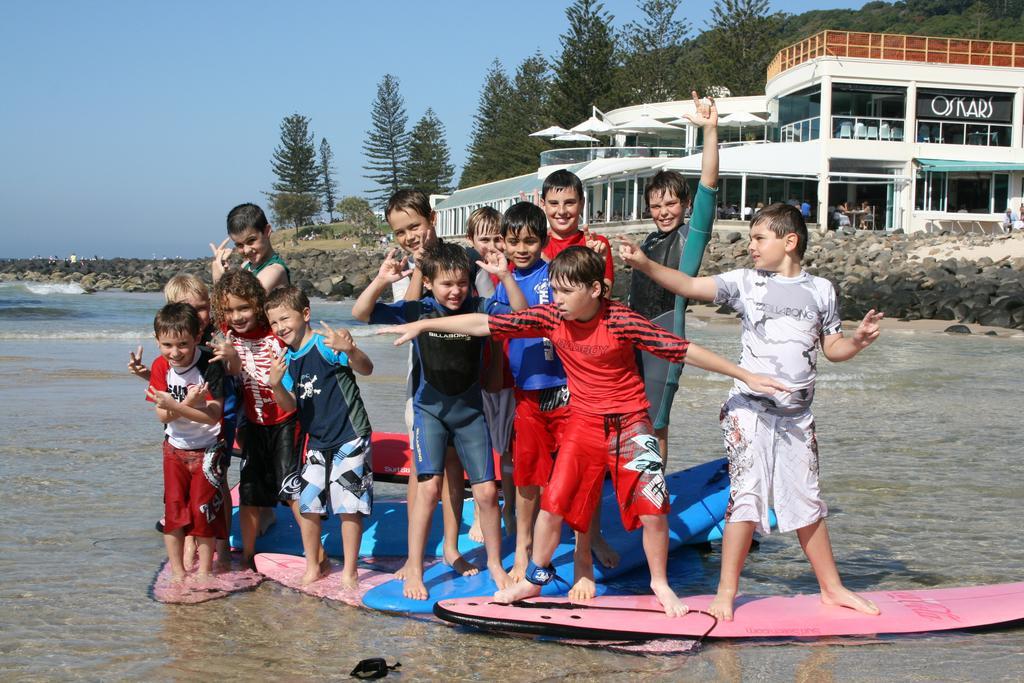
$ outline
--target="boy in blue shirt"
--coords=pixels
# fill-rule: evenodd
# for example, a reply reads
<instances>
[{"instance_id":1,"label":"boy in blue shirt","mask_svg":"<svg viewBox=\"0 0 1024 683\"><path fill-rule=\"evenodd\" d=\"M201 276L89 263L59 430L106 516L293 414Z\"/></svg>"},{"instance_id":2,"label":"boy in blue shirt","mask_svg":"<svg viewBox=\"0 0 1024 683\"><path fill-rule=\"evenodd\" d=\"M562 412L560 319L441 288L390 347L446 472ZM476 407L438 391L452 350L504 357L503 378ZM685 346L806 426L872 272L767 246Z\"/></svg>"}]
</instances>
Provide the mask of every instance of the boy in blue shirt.
<instances>
[{"instance_id":1,"label":"boy in blue shirt","mask_svg":"<svg viewBox=\"0 0 1024 683\"><path fill-rule=\"evenodd\" d=\"M409 599L424 600L430 596L423 581L423 555L431 518L439 500L447 444L453 442L469 479L480 519L489 570L497 586L509 586L511 582L501 563L501 533L490 436L484 416L480 382L483 340L463 334L424 334L414 346L415 368L413 399L414 420L412 446L419 488L410 513L409 530L409 555L405 570L403 594ZM437 241L424 249L419 264L429 295L419 300L403 301L390 304L376 303L380 289L368 286L353 309L370 310L369 322L375 324L397 324L470 312L509 312L513 310L492 300L470 296L470 262L465 250L456 244ZM477 263L499 277L515 301L516 310L526 306L503 257L496 253L493 263Z\"/></svg>"},{"instance_id":2,"label":"boy in blue shirt","mask_svg":"<svg viewBox=\"0 0 1024 683\"><path fill-rule=\"evenodd\" d=\"M362 517L371 514L373 498L371 448L371 427L353 372L368 376L373 370L372 361L359 349L347 330L333 330L324 323L321 333L310 329L310 307L308 297L295 286L276 289L268 298L265 308L273 333L288 345L287 354L273 360L268 375L276 402L285 410L297 409L302 431L309 437L303 462L283 480L281 489L298 495L300 530L307 567L301 583L308 584L320 579L327 567L321 544L321 516L331 512L340 517L344 556L342 584L350 589L358 587L357 564L362 532Z\"/></svg>"}]
</instances>

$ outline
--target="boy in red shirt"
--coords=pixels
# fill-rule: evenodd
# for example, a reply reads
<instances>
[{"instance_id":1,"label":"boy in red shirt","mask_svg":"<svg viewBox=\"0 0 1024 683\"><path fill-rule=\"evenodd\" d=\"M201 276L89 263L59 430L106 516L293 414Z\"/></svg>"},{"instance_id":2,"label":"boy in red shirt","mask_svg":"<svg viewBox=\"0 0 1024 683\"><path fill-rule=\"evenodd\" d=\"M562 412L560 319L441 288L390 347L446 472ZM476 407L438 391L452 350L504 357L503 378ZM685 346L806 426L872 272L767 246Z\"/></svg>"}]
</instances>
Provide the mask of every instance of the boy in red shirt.
<instances>
[{"instance_id":1,"label":"boy in red shirt","mask_svg":"<svg viewBox=\"0 0 1024 683\"><path fill-rule=\"evenodd\" d=\"M666 572L668 545L668 496L657 440L651 427L644 385L636 367L635 346L667 359L751 382L763 392L787 391L785 385L769 377L754 374L655 325L628 308L606 299L603 258L586 247L569 247L550 263L549 276L553 302L510 314L493 316L475 314L419 321L382 330L400 334L398 345L425 331L483 336L492 334L496 339L546 337L552 341L564 366L571 396L568 423L549 483L542 494L541 510L536 523L531 561L524 578L510 588L496 592L495 601L508 603L538 595L542 586L555 578L550 558L558 544L563 519L576 531L587 531L598 502L606 468L611 469L624 527L630 531L642 526L653 591L670 617L685 614L687 609L668 584Z\"/></svg>"},{"instance_id":2,"label":"boy in red shirt","mask_svg":"<svg viewBox=\"0 0 1024 683\"><path fill-rule=\"evenodd\" d=\"M604 259L603 280L609 294L614 281L614 267L613 258L608 240L600 235L592 235L587 228L580 230L580 216L585 206L585 196L582 183L578 176L567 170L561 169L548 175L542 186L542 206L548 219L549 239L543 250L543 257L549 262L562 251L571 246L584 246L592 249Z\"/></svg>"}]
</instances>

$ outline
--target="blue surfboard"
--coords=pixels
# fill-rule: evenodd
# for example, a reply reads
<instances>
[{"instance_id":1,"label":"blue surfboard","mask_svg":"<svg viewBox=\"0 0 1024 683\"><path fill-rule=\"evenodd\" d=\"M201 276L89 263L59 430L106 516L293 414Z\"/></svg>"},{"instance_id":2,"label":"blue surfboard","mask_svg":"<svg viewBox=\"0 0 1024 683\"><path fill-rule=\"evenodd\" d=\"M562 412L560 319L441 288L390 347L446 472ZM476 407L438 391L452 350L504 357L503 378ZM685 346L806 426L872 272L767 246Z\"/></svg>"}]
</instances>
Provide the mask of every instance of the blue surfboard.
<instances>
[{"instance_id":1,"label":"blue surfboard","mask_svg":"<svg viewBox=\"0 0 1024 683\"><path fill-rule=\"evenodd\" d=\"M365 522L359 553L360 557L389 557L406 556L407 550L408 507L405 500L379 500L374 502L373 513ZM276 521L265 534L257 538L255 548L256 553L277 553L293 555L304 555L299 529L290 508L279 504L275 509ZM328 556L343 557L339 520L332 517L322 523L322 541ZM474 519L474 506L471 498L467 498L464 505L458 545L460 552L466 553L482 546L467 536ZM440 504L433 517L426 545L428 555L441 556L443 552L443 521ZM230 540L231 547L242 548L242 541L238 511L237 506L233 510Z\"/></svg>"},{"instance_id":2,"label":"blue surfboard","mask_svg":"<svg viewBox=\"0 0 1024 683\"><path fill-rule=\"evenodd\" d=\"M667 486L670 493L669 534L670 550L691 542L703 542L709 530L724 518L728 497L727 460L721 459L668 475ZM362 600L366 607L383 611L407 613L431 613L434 603L439 600L492 594L498 589L486 568L475 576L463 577L441 563L430 568L424 574L424 581L430 594L427 600L411 600L402 594L403 582L398 580L388 582L369 590ZM641 531L627 532L622 526L617 500L606 482L602 503L603 536L620 555L620 563L614 568L606 568L595 562L595 578L600 586L645 564ZM551 561L559 575L570 587L575 580L573 563L574 543L571 531L566 527ZM510 568L514 561L514 539L505 539L503 546L503 566ZM542 589L542 595L565 594L567 587L554 580ZM479 547L465 558L481 567L487 565L483 547Z\"/></svg>"}]
</instances>

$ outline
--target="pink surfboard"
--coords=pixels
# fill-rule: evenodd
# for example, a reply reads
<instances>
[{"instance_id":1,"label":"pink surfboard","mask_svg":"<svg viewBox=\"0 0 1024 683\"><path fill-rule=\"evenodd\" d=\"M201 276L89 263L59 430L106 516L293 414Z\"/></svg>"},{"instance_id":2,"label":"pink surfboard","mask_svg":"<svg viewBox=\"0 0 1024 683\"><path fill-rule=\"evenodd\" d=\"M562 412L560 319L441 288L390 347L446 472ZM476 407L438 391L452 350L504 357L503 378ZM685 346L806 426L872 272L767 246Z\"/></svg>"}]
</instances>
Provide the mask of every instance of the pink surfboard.
<instances>
[{"instance_id":1,"label":"pink surfboard","mask_svg":"<svg viewBox=\"0 0 1024 683\"><path fill-rule=\"evenodd\" d=\"M1024 621L1024 582L973 587L883 591L862 593L880 607L881 615L871 617L846 608L821 604L818 594L762 597L742 596L736 600L733 622L715 622L712 617L695 612L679 618L667 618L654 596L603 596L575 606L565 598L538 598L526 602L529 606L499 605L486 598L447 600L436 603L433 613L446 621L492 630L526 633L561 638L615 640L666 638L730 638L807 638L919 633L948 630L962 630ZM686 596L683 601L693 610L706 610L713 596Z\"/></svg>"},{"instance_id":2,"label":"pink surfboard","mask_svg":"<svg viewBox=\"0 0 1024 683\"><path fill-rule=\"evenodd\" d=\"M172 583L170 564L165 561L155 578L151 589L152 597L159 602L171 604L195 604L226 597L233 593L252 590L259 586L265 578L259 574L240 567L237 558L233 558L230 570L217 572L210 580L200 581L192 571L188 573L183 583Z\"/></svg>"},{"instance_id":3,"label":"pink surfboard","mask_svg":"<svg viewBox=\"0 0 1024 683\"><path fill-rule=\"evenodd\" d=\"M290 588L312 596L336 601L355 606L360 606L363 596L369 589L395 578L394 573L401 565L405 558L362 558L358 570L359 585L354 590L341 585L341 565L332 560L330 569L327 575L310 584L304 585L300 583L306 569L305 558L298 556L273 553L257 553L254 558L257 570L267 578Z\"/></svg>"}]
</instances>

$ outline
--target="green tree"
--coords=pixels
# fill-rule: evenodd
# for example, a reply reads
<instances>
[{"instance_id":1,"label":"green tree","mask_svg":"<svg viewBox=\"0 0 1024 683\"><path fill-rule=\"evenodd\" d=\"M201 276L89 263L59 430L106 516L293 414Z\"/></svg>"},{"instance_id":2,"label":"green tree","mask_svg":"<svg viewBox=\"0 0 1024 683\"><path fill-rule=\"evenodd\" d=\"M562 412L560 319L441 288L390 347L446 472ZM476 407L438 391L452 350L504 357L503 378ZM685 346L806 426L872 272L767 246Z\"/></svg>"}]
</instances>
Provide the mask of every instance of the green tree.
<instances>
[{"instance_id":1,"label":"green tree","mask_svg":"<svg viewBox=\"0 0 1024 683\"><path fill-rule=\"evenodd\" d=\"M554 62L554 74L551 115L563 127L572 127L590 116L593 105L604 109L617 106L621 100L614 92L614 75L616 64L616 39L611 25L614 17L604 10L603 4L594 0L576 0L565 10L570 28L560 36L561 52Z\"/></svg>"},{"instance_id":2,"label":"green tree","mask_svg":"<svg viewBox=\"0 0 1024 683\"><path fill-rule=\"evenodd\" d=\"M540 153L551 145L542 138L529 137L531 133L551 125L548 113L550 109L551 77L549 66L546 60L539 52L520 63L512 83L512 94L508 105L499 120L499 132L505 151L504 160L498 160L503 167L502 177L511 177L532 172L538 167Z\"/></svg>"},{"instance_id":3,"label":"green tree","mask_svg":"<svg viewBox=\"0 0 1024 683\"><path fill-rule=\"evenodd\" d=\"M628 104L684 99L695 82L693 65L688 61L682 61L683 46L691 29L689 21L675 18L681 0L643 0L638 4L643 14L641 21L628 22L622 31L618 40L622 50L622 67L617 70L617 84L616 89Z\"/></svg>"},{"instance_id":4,"label":"green tree","mask_svg":"<svg viewBox=\"0 0 1024 683\"><path fill-rule=\"evenodd\" d=\"M336 201L337 184L333 177L334 172L332 163L333 161L333 154L330 146L326 138L322 138L319 148L319 159L320 191L323 202L324 209L328 211L331 223L334 219L333 213Z\"/></svg>"},{"instance_id":5,"label":"green tree","mask_svg":"<svg viewBox=\"0 0 1024 683\"><path fill-rule=\"evenodd\" d=\"M336 205L335 210L339 213L340 219L344 222L360 227L375 227L378 221L369 202L363 198L354 196L350 196L341 199Z\"/></svg>"},{"instance_id":6,"label":"green tree","mask_svg":"<svg viewBox=\"0 0 1024 683\"><path fill-rule=\"evenodd\" d=\"M318 213L320 181L313 134L309 130L309 118L300 114L294 114L284 118L280 126L280 143L273 153L272 168L277 179L269 196L278 223L300 225L308 222ZM309 203L305 197L312 198L312 210Z\"/></svg>"},{"instance_id":7,"label":"green tree","mask_svg":"<svg viewBox=\"0 0 1024 683\"><path fill-rule=\"evenodd\" d=\"M454 168L451 163L449 149L446 139L445 128L432 109L428 108L422 117L413 128L410 135L409 152L403 172L403 186L421 191L427 194L449 194L452 187Z\"/></svg>"},{"instance_id":8,"label":"green tree","mask_svg":"<svg viewBox=\"0 0 1024 683\"><path fill-rule=\"evenodd\" d=\"M386 74L378 85L377 94L371 108L371 127L362 146L368 161L363 167L368 172L364 177L372 181L376 187L368 192L371 203L382 208L390 196L400 188L402 172L408 152L409 133L406 129L407 119L404 102L399 90L399 81L394 75Z\"/></svg>"},{"instance_id":9,"label":"green tree","mask_svg":"<svg viewBox=\"0 0 1024 683\"><path fill-rule=\"evenodd\" d=\"M466 160L460 179L459 187L465 187L500 179L505 177L502 162L504 147L502 143L503 132L513 94L512 86L499 60L495 59L488 70L480 95Z\"/></svg>"},{"instance_id":10,"label":"green tree","mask_svg":"<svg viewBox=\"0 0 1024 683\"><path fill-rule=\"evenodd\" d=\"M726 87L732 96L758 95L764 93L767 65L781 46L779 32L782 17L768 14L769 0L718 0L712 9L712 17L703 41L703 54L709 85Z\"/></svg>"},{"instance_id":11,"label":"green tree","mask_svg":"<svg viewBox=\"0 0 1024 683\"><path fill-rule=\"evenodd\" d=\"M289 225L297 227L311 223L313 217L319 213L320 205L318 196L312 193L275 192L268 194L270 207L273 214L275 223L282 226Z\"/></svg>"}]
</instances>

